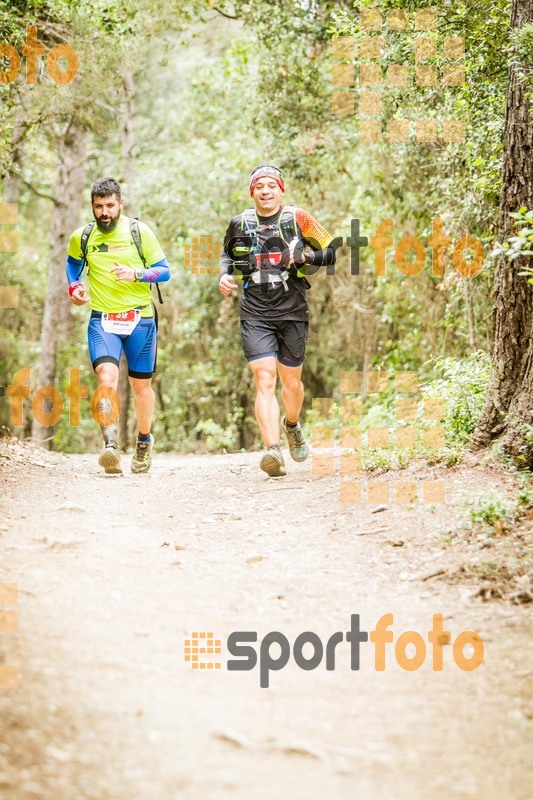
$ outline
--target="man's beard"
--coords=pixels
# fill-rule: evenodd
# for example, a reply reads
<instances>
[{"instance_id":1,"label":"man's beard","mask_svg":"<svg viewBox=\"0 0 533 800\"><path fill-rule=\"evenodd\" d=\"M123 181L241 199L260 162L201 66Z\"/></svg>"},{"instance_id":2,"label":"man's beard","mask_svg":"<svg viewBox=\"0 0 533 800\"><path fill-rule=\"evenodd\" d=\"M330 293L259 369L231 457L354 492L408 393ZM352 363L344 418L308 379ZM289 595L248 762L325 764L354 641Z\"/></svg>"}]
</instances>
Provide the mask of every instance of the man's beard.
<instances>
[{"instance_id":1,"label":"man's beard","mask_svg":"<svg viewBox=\"0 0 533 800\"><path fill-rule=\"evenodd\" d=\"M103 223L101 219L96 217L93 212L97 226L100 232L107 233L114 231L118 223L120 216L121 212L119 209L117 216L109 219L108 223Z\"/></svg>"}]
</instances>

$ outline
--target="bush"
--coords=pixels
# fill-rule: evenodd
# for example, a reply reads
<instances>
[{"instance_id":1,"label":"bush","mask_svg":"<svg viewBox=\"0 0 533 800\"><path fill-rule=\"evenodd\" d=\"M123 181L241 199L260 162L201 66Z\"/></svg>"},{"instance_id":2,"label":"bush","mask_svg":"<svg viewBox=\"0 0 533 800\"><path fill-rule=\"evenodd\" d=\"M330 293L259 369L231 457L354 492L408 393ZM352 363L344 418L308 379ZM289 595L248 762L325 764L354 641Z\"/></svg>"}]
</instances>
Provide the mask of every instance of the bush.
<instances>
[{"instance_id":1,"label":"bush","mask_svg":"<svg viewBox=\"0 0 533 800\"><path fill-rule=\"evenodd\" d=\"M471 499L467 502L466 507L471 525L475 528L488 528L493 530L502 532L509 528L515 521L517 516L517 504L497 492L490 492L485 494L479 495Z\"/></svg>"},{"instance_id":2,"label":"bush","mask_svg":"<svg viewBox=\"0 0 533 800\"><path fill-rule=\"evenodd\" d=\"M444 375L423 388L428 396L446 400L446 407L445 427L447 443L452 446L464 447L468 444L482 411L488 386L491 365L489 356L485 352L478 350L471 358L465 359L446 358L437 360L436 367Z\"/></svg>"},{"instance_id":3,"label":"bush","mask_svg":"<svg viewBox=\"0 0 533 800\"><path fill-rule=\"evenodd\" d=\"M529 475L520 474L518 478L518 490L514 498L510 498L502 493L495 491L476 495L468 500L465 505L466 515L471 527L475 530L484 529L500 533L504 533L523 517L533 506L533 491Z\"/></svg>"}]
</instances>

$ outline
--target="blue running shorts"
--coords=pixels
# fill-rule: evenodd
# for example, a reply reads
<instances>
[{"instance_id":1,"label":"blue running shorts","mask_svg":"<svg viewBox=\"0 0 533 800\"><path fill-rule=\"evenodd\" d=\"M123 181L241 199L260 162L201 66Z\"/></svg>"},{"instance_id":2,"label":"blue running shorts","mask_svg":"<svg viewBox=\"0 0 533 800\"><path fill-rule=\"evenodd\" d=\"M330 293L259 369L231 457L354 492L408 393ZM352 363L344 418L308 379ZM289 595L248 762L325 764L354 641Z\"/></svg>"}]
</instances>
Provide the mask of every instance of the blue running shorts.
<instances>
[{"instance_id":1,"label":"blue running shorts","mask_svg":"<svg viewBox=\"0 0 533 800\"><path fill-rule=\"evenodd\" d=\"M88 339L90 356L94 370L101 363L111 363L119 365L121 356L124 350L128 366L128 373L130 377L144 379L151 377L155 369L157 345L157 330L153 317L146 317L141 319L131 334L127 335L120 335L103 331L101 323L101 313L92 310L88 328Z\"/></svg>"}]
</instances>

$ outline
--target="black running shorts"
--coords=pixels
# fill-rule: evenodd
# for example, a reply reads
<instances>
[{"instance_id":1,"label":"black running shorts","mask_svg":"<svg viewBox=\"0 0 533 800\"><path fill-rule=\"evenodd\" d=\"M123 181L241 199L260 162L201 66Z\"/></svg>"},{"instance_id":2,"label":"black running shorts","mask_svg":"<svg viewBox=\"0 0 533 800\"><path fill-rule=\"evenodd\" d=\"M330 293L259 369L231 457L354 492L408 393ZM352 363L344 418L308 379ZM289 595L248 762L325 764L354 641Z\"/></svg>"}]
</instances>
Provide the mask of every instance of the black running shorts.
<instances>
[{"instance_id":1,"label":"black running shorts","mask_svg":"<svg viewBox=\"0 0 533 800\"><path fill-rule=\"evenodd\" d=\"M276 357L281 364L292 367L300 366L304 360L308 326L308 321L288 320L269 321L256 319L245 319L240 321L242 341L245 355L248 361L270 356Z\"/></svg>"}]
</instances>

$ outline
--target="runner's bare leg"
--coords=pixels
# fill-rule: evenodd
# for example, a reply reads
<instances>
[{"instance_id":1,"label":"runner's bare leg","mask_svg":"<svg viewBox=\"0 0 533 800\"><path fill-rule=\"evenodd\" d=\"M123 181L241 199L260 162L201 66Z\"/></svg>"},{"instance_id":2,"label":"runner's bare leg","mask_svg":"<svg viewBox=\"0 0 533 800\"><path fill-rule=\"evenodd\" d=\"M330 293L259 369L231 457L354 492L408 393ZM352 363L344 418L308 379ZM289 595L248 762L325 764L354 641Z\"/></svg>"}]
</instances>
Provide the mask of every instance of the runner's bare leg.
<instances>
[{"instance_id":1,"label":"runner's bare leg","mask_svg":"<svg viewBox=\"0 0 533 800\"><path fill-rule=\"evenodd\" d=\"M250 361L249 365L254 375L256 387L255 414L264 442L267 448L272 445L280 443L280 411L275 391L277 378L276 369L277 361L275 357L271 356Z\"/></svg>"},{"instance_id":2,"label":"runner's bare leg","mask_svg":"<svg viewBox=\"0 0 533 800\"><path fill-rule=\"evenodd\" d=\"M134 397L134 402L138 425L139 432L142 434L148 434L151 429L153 414L155 403L155 394L151 385L151 378L146 379L142 379L130 377L129 379Z\"/></svg>"},{"instance_id":3,"label":"runner's bare leg","mask_svg":"<svg viewBox=\"0 0 533 800\"><path fill-rule=\"evenodd\" d=\"M119 369L115 364L105 362L98 365L95 370L98 381L98 386L108 386L112 388L116 391L118 387Z\"/></svg>"},{"instance_id":4,"label":"runner's bare leg","mask_svg":"<svg viewBox=\"0 0 533 800\"><path fill-rule=\"evenodd\" d=\"M286 413L286 418L290 423L294 423L298 422L304 398L304 387L301 381L301 377L303 365L296 367L289 367L278 362L278 367L280 379L282 386L282 397Z\"/></svg>"}]
</instances>

